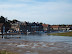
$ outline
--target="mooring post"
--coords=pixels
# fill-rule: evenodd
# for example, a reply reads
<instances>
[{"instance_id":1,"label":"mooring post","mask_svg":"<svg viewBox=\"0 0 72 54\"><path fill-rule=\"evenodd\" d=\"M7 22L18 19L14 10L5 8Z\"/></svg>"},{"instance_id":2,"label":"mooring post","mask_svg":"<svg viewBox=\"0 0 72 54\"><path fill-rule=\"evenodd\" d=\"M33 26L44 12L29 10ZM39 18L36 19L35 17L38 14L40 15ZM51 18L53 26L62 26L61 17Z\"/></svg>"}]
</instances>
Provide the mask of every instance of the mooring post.
<instances>
[{"instance_id":1,"label":"mooring post","mask_svg":"<svg viewBox=\"0 0 72 54\"><path fill-rule=\"evenodd\" d=\"M3 36L5 32L5 26L3 24L2 29L2 39L4 39L4 36Z\"/></svg>"},{"instance_id":2,"label":"mooring post","mask_svg":"<svg viewBox=\"0 0 72 54\"><path fill-rule=\"evenodd\" d=\"M2 33L2 40L3 38L3 31Z\"/></svg>"}]
</instances>

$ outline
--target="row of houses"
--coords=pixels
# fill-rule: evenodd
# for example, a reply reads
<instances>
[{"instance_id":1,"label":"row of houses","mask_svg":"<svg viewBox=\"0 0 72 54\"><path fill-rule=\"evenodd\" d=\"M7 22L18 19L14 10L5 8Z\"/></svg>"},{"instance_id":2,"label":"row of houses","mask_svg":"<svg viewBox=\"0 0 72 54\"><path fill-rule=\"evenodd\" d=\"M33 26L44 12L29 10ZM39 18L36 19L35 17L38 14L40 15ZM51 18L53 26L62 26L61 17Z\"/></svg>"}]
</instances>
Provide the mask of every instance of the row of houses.
<instances>
[{"instance_id":1,"label":"row of houses","mask_svg":"<svg viewBox=\"0 0 72 54\"><path fill-rule=\"evenodd\" d=\"M8 29L9 29L8 32L24 32L22 33L31 32L41 31L46 32L55 31L59 31L68 30L66 31L71 30L72 30L72 25L54 25L44 24L38 23L32 22L34 23L24 22L17 22L15 23L10 23L11 25L11 27L6 27L6 24L5 26L5 30ZM2 29L2 28L4 25L4 23L0 23L0 33Z\"/></svg>"},{"instance_id":2,"label":"row of houses","mask_svg":"<svg viewBox=\"0 0 72 54\"><path fill-rule=\"evenodd\" d=\"M50 26L51 30L58 31L63 31L61 30L66 31L71 30L72 26L72 25L52 25Z\"/></svg>"},{"instance_id":3,"label":"row of houses","mask_svg":"<svg viewBox=\"0 0 72 54\"><path fill-rule=\"evenodd\" d=\"M0 33L4 30L3 27L5 27L5 33L7 28L8 29L10 29L6 31L9 32L13 32L11 33L16 32L20 32L18 33L23 32L23 33L30 32L43 31L43 27L42 24L33 22L34 23L22 22L18 22L14 23L9 23L12 25L8 27L10 28L6 27L7 26L3 23L0 23Z\"/></svg>"},{"instance_id":4,"label":"row of houses","mask_svg":"<svg viewBox=\"0 0 72 54\"><path fill-rule=\"evenodd\" d=\"M30 32L43 31L43 28L42 24L33 22L34 23L23 22L25 23L21 22L18 22L20 23L15 23L11 25L11 29L14 29L15 31L24 32L22 33Z\"/></svg>"},{"instance_id":5,"label":"row of houses","mask_svg":"<svg viewBox=\"0 0 72 54\"><path fill-rule=\"evenodd\" d=\"M38 23L34 22L33 23L27 22L21 22L17 20L13 20L12 21L10 20L6 20L8 19L2 16L0 18L0 33L4 32L8 33L6 32L19 32L17 33L24 32L22 33L31 32L35 32L39 31L43 32L41 31L45 32L56 31L67 31L72 30L72 25L52 25L40 23L36 22Z\"/></svg>"}]
</instances>

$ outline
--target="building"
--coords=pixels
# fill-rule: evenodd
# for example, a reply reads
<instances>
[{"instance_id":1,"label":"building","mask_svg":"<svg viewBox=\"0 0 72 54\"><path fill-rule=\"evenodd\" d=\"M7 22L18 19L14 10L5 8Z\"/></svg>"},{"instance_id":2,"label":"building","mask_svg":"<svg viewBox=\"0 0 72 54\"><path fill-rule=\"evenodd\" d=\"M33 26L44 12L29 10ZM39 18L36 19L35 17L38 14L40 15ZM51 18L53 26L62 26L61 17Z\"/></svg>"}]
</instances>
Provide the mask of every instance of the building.
<instances>
[{"instance_id":1,"label":"building","mask_svg":"<svg viewBox=\"0 0 72 54\"><path fill-rule=\"evenodd\" d=\"M48 24L42 24L44 32L45 31L49 30L48 29Z\"/></svg>"},{"instance_id":2,"label":"building","mask_svg":"<svg viewBox=\"0 0 72 54\"><path fill-rule=\"evenodd\" d=\"M20 31L24 32L22 33L27 33L28 32L33 33L37 31L43 31L43 26L41 24L37 23L33 22L35 23L31 23L25 22L26 23L22 23L20 26Z\"/></svg>"},{"instance_id":3,"label":"building","mask_svg":"<svg viewBox=\"0 0 72 54\"><path fill-rule=\"evenodd\" d=\"M51 30L56 31L68 31L69 30L71 26L67 25L51 25L50 29L51 27Z\"/></svg>"},{"instance_id":4,"label":"building","mask_svg":"<svg viewBox=\"0 0 72 54\"><path fill-rule=\"evenodd\" d=\"M51 28L50 30L50 25L48 24L42 24L44 32L50 32Z\"/></svg>"},{"instance_id":5,"label":"building","mask_svg":"<svg viewBox=\"0 0 72 54\"><path fill-rule=\"evenodd\" d=\"M38 31L43 31L43 27L42 24L38 23L32 23L31 26L31 32Z\"/></svg>"},{"instance_id":6,"label":"building","mask_svg":"<svg viewBox=\"0 0 72 54\"><path fill-rule=\"evenodd\" d=\"M51 25L50 28L52 31L58 31L59 29L59 25Z\"/></svg>"},{"instance_id":7,"label":"building","mask_svg":"<svg viewBox=\"0 0 72 54\"><path fill-rule=\"evenodd\" d=\"M15 23L11 24L11 29L13 29L15 31L20 31L20 25L18 23Z\"/></svg>"},{"instance_id":8,"label":"building","mask_svg":"<svg viewBox=\"0 0 72 54\"><path fill-rule=\"evenodd\" d=\"M26 33L27 29L27 26L26 26L22 24L20 26L20 32Z\"/></svg>"}]
</instances>

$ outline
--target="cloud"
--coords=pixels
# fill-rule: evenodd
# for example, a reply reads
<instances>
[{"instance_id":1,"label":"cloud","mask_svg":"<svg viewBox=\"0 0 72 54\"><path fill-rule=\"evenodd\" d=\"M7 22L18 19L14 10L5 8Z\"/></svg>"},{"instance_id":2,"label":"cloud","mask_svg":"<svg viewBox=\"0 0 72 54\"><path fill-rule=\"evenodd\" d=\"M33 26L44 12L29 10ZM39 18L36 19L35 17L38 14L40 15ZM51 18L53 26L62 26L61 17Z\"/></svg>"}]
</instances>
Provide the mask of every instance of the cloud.
<instances>
[{"instance_id":1,"label":"cloud","mask_svg":"<svg viewBox=\"0 0 72 54\"><path fill-rule=\"evenodd\" d=\"M27 2L33 2L33 0L13 0L16 1Z\"/></svg>"},{"instance_id":2,"label":"cloud","mask_svg":"<svg viewBox=\"0 0 72 54\"><path fill-rule=\"evenodd\" d=\"M13 2L11 1L19 2L17 1L22 2L30 2L34 0L0 0L2 2Z\"/></svg>"},{"instance_id":3,"label":"cloud","mask_svg":"<svg viewBox=\"0 0 72 54\"><path fill-rule=\"evenodd\" d=\"M71 17L72 13L72 3L66 2L69 0L62 0L64 1L60 0L62 1L56 0L56 2L54 1L55 2L50 1L46 2L41 2L30 0L14 0L17 1L29 2L33 2L31 3L17 3L16 1L16 4L11 4L13 3L9 4L11 3L5 4L0 4L0 15L2 15L6 17L8 17L8 19L14 19L15 18L21 21L32 21L30 22L34 21L38 22L36 21L41 22L52 24L55 23L53 24L57 24L58 21L58 24L63 23L72 23L71 21L72 19L72 15Z\"/></svg>"},{"instance_id":4,"label":"cloud","mask_svg":"<svg viewBox=\"0 0 72 54\"><path fill-rule=\"evenodd\" d=\"M0 8L15 8L20 7L18 8L26 6L26 4L2 4L1 3Z\"/></svg>"}]
</instances>

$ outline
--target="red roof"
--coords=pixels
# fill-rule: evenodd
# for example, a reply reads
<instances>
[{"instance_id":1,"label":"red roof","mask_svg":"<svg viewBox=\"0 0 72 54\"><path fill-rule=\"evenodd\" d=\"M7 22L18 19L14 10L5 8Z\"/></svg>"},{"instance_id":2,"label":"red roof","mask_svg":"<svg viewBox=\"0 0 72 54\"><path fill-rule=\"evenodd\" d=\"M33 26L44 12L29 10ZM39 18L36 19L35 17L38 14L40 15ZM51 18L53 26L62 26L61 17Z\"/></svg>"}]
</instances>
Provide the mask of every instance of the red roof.
<instances>
[{"instance_id":1,"label":"red roof","mask_svg":"<svg viewBox=\"0 0 72 54\"><path fill-rule=\"evenodd\" d=\"M48 27L48 24L42 24L43 27Z\"/></svg>"},{"instance_id":2,"label":"red roof","mask_svg":"<svg viewBox=\"0 0 72 54\"><path fill-rule=\"evenodd\" d=\"M59 25L52 25L51 28L59 28Z\"/></svg>"}]
</instances>

